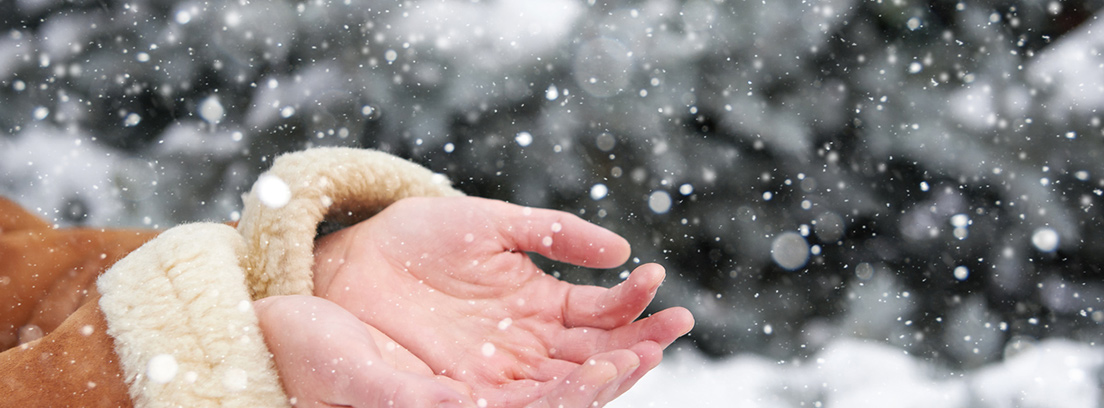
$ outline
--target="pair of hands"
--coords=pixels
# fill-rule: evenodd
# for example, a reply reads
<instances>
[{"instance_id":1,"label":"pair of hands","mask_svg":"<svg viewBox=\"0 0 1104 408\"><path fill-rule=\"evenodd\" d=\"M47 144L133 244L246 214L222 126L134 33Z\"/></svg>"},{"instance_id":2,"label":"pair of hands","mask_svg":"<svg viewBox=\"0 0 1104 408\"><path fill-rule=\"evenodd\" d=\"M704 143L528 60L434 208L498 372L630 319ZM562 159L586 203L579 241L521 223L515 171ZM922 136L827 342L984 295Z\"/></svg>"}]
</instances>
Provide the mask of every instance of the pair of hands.
<instances>
[{"instance_id":1,"label":"pair of hands","mask_svg":"<svg viewBox=\"0 0 1104 408\"><path fill-rule=\"evenodd\" d=\"M635 322L654 296L665 274L655 263L638 267L624 282L612 288L573 285L546 275L524 253L532 251L554 260L596 268L613 268L628 260L629 244L617 235L567 213L521 207L498 201L464 197L406 199L390 206L375 217L320 239L315 250L315 296L268 297L255 303L261 326L289 396L300 406L413 407L571 407L602 406L625 391L662 360L662 350L694 325L688 310L674 307Z\"/></svg>"}]
</instances>

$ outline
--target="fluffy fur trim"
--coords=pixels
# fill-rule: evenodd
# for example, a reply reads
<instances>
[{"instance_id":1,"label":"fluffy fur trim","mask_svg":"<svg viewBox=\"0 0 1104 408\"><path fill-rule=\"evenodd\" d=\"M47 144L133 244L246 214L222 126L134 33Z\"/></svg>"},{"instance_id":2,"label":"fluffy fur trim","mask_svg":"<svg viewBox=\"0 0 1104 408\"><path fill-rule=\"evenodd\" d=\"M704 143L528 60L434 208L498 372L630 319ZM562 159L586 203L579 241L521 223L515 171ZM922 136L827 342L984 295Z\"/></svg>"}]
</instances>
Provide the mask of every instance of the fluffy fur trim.
<instances>
[{"instance_id":1,"label":"fluffy fur trim","mask_svg":"<svg viewBox=\"0 0 1104 408\"><path fill-rule=\"evenodd\" d=\"M250 192L244 197L245 205L238 229L246 240L250 257L246 260L245 267L252 295L256 299L274 295L313 294L312 270L314 241L319 223L326 219L349 225L372 216L387 206L405 197L462 195L452 188L445 177L408 161L378 151L344 148L317 148L278 157L270 170L260 176Z\"/></svg>"},{"instance_id":2,"label":"fluffy fur trim","mask_svg":"<svg viewBox=\"0 0 1104 408\"><path fill-rule=\"evenodd\" d=\"M137 407L285 407L288 403L269 353L263 340L239 260L245 253L245 243L233 228L220 224L189 224L170 229L122 259L98 279L97 286L101 296L99 304L108 324L107 333L113 337L132 400Z\"/></svg>"}]
</instances>

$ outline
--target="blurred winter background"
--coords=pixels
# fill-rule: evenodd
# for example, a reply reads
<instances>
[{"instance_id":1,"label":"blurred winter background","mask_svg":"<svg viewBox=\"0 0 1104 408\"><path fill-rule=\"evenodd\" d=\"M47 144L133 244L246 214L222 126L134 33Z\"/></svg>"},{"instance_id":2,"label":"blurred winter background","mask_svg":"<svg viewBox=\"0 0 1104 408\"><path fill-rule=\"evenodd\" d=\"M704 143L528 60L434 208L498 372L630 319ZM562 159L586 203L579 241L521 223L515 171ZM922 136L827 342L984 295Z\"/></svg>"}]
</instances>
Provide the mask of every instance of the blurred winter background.
<instances>
[{"instance_id":1,"label":"blurred winter background","mask_svg":"<svg viewBox=\"0 0 1104 408\"><path fill-rule=\"evenodd\" d=\"M305 1L3 0L0 37L0 191L61 225L167 227L184 221L237 219L241 195L275 155L312 146L359 146L392 152L447 175L466 193L569 211L621 233L634 243L634 262L662 262L670 272L656 307L686 306L699 324L658 369L614 406L837 407L1102 407L1104 311L1104 21L1099 21L1103 0L824 0L651 0L608 2L593 0L311 0ZM622 271L587 271L549 264L550 271L575 282L612 285Z\"/></svg>"}]
</instances>

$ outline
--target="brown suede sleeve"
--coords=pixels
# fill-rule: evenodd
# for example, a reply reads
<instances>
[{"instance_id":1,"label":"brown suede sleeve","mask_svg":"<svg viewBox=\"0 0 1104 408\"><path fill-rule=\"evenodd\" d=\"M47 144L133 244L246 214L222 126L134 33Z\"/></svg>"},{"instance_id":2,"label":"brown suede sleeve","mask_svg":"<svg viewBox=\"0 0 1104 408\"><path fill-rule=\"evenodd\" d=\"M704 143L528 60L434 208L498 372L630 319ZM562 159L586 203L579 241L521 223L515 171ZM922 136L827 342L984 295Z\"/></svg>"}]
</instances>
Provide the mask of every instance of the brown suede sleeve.
<instances>
[{"instance_id":1,"label":"brown suede sleeve","mask_svg":"<svg viewBox=\"0 0 1104 408\"><path fill-rule=\"evenodd\" d=\"M96 297L91 298L54 331L45 337L8 350L0 354L0 396L0 407L62 407L71 406L94 407L131 407L132 403L115 353L113 340L106 332L107 327Z\"/></svg>"},{"instance_id":2,"label":"brown suede sleeve","mask_svg":"<svg viewBox=\"0 0 1104 408\"><path fill-rule=\"evenodd\" d=\"M159 232L147 230L54 229L33 215L0 196L0 350L6 350L19 344L39 338L53 330L93 294L95 278L118 260L155 236Z\"/></svg>"},{"instance_id":3,"label":"brown suede sleeve","mask_svg":"<svg viewBox=\"0 0 1104 408\"><path fill-rule=\"evenodd\" d=\"M36 216L26 211L16 203L4 197L0 197L0 234L12 231L32 229L45 229L50 227L50 225Z\"/></svg>"}]
</instances>

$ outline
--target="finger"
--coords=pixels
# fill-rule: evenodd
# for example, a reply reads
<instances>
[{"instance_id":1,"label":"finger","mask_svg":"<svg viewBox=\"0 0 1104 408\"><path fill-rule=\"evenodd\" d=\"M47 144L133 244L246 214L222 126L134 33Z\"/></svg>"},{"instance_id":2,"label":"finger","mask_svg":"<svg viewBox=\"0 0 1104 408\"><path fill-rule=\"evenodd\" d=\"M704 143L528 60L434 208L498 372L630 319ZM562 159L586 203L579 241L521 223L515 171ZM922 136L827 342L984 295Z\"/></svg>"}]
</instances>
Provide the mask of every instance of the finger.
<instances>
[{"instance_id":1,"label":"finger","mask_svg":"<svg viewBox=\"0 0 1104 408\"><path fill-rule=\"evenodd\" d=\"M548 258L577 265L598 268L611 268L622 264L628 259L631 250L627 241L615 233L568 213L557 211L518 206L503 202L493 202L499 216L492 217L506 241L507 249L537 253Z\"/></svg>"},{"instance_id":2,"label":"finger","mask_svg":"<svg viewBox=\"0 0 1104 408\"><path fill-rule=\"evenodd\" d=\"M637 369L640 365L640 361L635 352L628 350L615 350L598 355L586 361L570 374L563 381L547 391L544 397L529 406L542 408L549 407L580 407L603 406L616 396L621 384L627 380Z\"/></svg>"},{"instance_id":3,"label":"finger","mask_svg":"<svg viewBox=\"0 0 1104 408\"><path fill-rule=\"evenodd\" d=\"M609 289L599 287L575 285L569 291L564 320L565 327L577 327L584 326L605 329L613 329L630 323L638 317L652 300L665 276L665 270L658 264L646 264L633 271L625 281Z\"/></svg>"},{"instance_id":4,"label":"finger","mask_svg":"<svg viewBox=\"0 0 1104 408\"><path fill-rule=\"evenodd\" d=\"M664 347L652 341L644 341L630 348L637 355L640 360L640 366L628 376L625 381L621 382L616 391L610 399L611 400L621 395L627 391L633 386L647 373L659 365L662 360Z\"/></svg>"},{"instance_id":5,"label":"finger","mask_svg":"<svg viewBox=\"0 0 1104 408\"><path fill-rule=\"evenodd\" d=\"M689 311L684 308L677 307L663 310L648 317L624 326L612 330L578 327L566 330L551 343L550 355L554 358L577 362L581 362L593 355L610 350L625 349L644 341L652 341L665 348L679 337L689 332L695 323Z\"/></svg>"}]
</instances>

